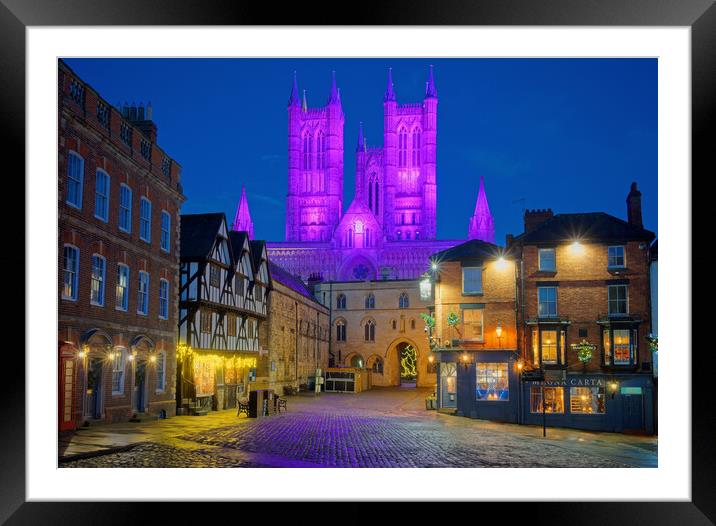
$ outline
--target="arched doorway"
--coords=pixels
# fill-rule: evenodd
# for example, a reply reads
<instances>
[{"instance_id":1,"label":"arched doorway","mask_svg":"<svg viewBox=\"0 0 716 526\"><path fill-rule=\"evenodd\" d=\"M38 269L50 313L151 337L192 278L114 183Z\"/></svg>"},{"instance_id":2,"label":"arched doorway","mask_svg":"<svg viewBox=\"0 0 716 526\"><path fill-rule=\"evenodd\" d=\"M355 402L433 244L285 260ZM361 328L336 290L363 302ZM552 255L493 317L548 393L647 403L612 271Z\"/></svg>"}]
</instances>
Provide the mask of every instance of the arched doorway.
<instances>
[{"instance_id":1,"label":"arched doorway","mask_svg":"<svg viewBox=\"0 0 716 526\"><path fill-rule=\"evenodd\" d=\"M345 360L345 364L351 367L362 368L365 366L365 362L360 354L356 353L352 353L347 356Z\"/></svg>"},{"instance_id":2,"label":"arched doorway","mask_svg":"<svg viewBox=\"0 0 716 526\"><path fill-rule=\"evenodd\" d=\"M84 419L102 419L104 411L103 401L106 387L105 383L106 363L112 348L112 339L105 331L94 328L83 333L80 339L80 347L85 355L83 410Z\"/></svg>"},{"instance_id":3,"label":"arched doorway","mask_svg":"<svg viewBox=\"0 0 716 526\"><path fill-rule=\"evenodd\" d=\"M148 358L153 351L155 346L153 341L144 335L134 337L130 344L131 352L130 360L133 364L133 381L132 404L132 410L137 413L144 413L148 406L148 364Z\"/></svg>"},{"instance_id":4,"label":"arched doorway","mask_svg":"<svg viewBox=\"0 0 716 526\"><path fill-rule=\"evenodd\" d=\"M418 371L417 348L409 342L400 342L396 348L396 355L398 360L399 384L402 387L417 387L417 382Z\"/></svg>"}]
</instances>

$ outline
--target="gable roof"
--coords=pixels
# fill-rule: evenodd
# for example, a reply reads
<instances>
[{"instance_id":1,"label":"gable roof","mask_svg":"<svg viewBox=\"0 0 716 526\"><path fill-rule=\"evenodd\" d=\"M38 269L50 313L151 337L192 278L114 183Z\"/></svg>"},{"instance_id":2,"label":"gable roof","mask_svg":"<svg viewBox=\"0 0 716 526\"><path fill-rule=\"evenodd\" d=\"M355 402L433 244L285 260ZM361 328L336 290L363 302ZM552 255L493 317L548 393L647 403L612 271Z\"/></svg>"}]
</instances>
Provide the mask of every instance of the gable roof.
<instances>
[{"instance_id":1,"label":"gable roof","mask_svg":"<svg viewBox=\"0 0 716 526\"><path fill-rule=\"evenodd\" d=\"M500 246L477 239L473 239L437 253L433 254L430 259L437 262L448 261L476 260L493 259L497 258L504 252Z\"/></svg>"},{"instance_id":2,"label":"gable roof","mask_svg":"<svg viewBox=\"0 0 716 526\"><path fill-rule=\"evenodd\" d=\"M650 241L655 238L655 234L648 230L633 225L621 219L602 212L595 212L591 213L557 214L532 230L515 237L513 242L521 244L558 242L577 238L584 241L613 241L646 240Z\"/></svg>"},{"instance_id":3,"label":"gable roof","mask_svg":"<svg viewBox=\"0 0 716 526\"><path fill-rule=\"evenodd\" d=\"M292 274L285 269L270 261L268 263L271 279L285 286L303 296L314 301L317 301L311 293L307 286L299 277Z\"/></svg>"},{"instance_id":4,"label":"gable roof","mask_svg":"<svg viewBox=\"0 0 716 526\"><path fill-rule=\"evenodd\" d=\"M250 243L253 267L255 272L258 272L261 261L261 257L266 244L265 240L251 240Z\"/></svg>"},{"instance_id":5,"label":"gable roof","mask_svg":"<svg viewBox=\"0 0 716 526\"><path fill-rule=\"evenodd\" d=\"M210 213L206 214L185 214L180 216L180 230L181 234L180 243L180 259L197 259L206 258L210 252L217 234L221 226L222 220L225 224L225 217L223 213Z\"/></svg>"},{"instance_id":6,"label":"gable roof","mask_svg":"<svg viewBox=\"0 0 716 526\"><path fill-rule=\"evenodd\" d=\"M230 241L232 251L233 259L236 264L239 264L241 259L243 246L248 237L248 231L235 231L233 230L228 233Z\"/></svg>"}]
</instances>

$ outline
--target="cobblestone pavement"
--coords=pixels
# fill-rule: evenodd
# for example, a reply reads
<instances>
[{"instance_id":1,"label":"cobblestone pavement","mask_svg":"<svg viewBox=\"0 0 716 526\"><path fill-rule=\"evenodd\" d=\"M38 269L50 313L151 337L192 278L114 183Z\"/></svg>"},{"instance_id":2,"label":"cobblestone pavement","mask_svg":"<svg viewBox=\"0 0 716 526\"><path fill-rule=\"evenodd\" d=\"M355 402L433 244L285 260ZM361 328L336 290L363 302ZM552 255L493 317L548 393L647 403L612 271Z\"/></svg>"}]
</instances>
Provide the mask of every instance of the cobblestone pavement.
<instances>
[{"instance_id":1,"label":"cobblestone pavement","mask_svg":"<svg viewBox=\"0 0 716 526\"><path fill-rule=\"evenodd\" d=\"M614 434L548 429L546 439L541 437L541 428L486 422L425 411L423 401L428 391L417 389L375 389L358 395L324 393L318 397L295 396L288 399L288 412L256 420L244 418L237 419L233 413L217 419L215 427L204 423L192 428L191 420L204 417L177 417L171 420L186 419L174 424L172 433L149 432L145 437L146 441L130 450L61 464L68 467L407 467L656 467L656 439L652 437L632 437Z\"/></svg>"}]
</instances>

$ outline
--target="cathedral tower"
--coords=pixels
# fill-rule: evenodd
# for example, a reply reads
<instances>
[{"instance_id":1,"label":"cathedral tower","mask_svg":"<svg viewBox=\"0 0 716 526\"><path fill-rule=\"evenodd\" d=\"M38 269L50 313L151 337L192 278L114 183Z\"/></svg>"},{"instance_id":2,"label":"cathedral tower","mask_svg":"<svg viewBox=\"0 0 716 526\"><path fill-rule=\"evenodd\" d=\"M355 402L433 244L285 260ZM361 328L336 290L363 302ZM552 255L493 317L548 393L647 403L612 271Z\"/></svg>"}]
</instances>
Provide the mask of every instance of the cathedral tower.
<instances>
[{"instance_id":1,"label":"cathedral tower","mask_svg":"<svg viewBox=\"0 0 716 526\"><path fill-rule=\"evenodd\" d=\"M319 108L309 108L304 93L303 104L298 99L298 85L295 73L292 89L288 104L288 166L289 176L287 202L286 241L330 241L334 230L341 218L343 189L343 149L344 117L339 90L336 84L335 72L333 72L327 105Z\"/></svg>"},{"instance_id":2,"label":"cathedral tower","mask_svg":"<svg viewBox=\"0 0 716 526\"><path fill-rule=\"evenodd\" d=\"M392 78L392 70L388 71L388 83L384 97L384 199L383 224L387 239L397 241L423 239L436 239L436 182L437 94L431 65L423 103L398 104Z\"/></svg>"}]
</instances>

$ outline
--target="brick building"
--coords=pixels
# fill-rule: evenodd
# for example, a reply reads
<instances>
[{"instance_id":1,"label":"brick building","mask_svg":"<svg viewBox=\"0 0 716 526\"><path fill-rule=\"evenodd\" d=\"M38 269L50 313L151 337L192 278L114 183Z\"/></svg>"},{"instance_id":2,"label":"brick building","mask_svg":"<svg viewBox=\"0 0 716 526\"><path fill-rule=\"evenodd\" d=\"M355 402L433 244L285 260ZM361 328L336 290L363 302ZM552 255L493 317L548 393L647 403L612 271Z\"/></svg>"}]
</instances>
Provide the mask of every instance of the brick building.
<instances>
[{"instance_id":1,"label":"brick building","mask_svg":"<svg viewBox=\"0 0 716 526\"><path fill-rule=\"evenodd\" d=\"M627 198L627 221L603 213L553 214L551 210L527 211L525 215L525 231L511 241L511 249L520 264L519 283L519 314L525 374L531 369L546 371L546 384L543 395L541 382L525 382L524 423L541 423L543 410L548 424L608 431L638 430L651 433L654 429L654 398L651 351L646 339L651 330L650 267L650 244L656 235L642 226L641 195L634 182Z\"/></svg>"},{"instance_id":2,"label":"brick building","mask_svg":"<svg viewBox=\"0 0 716 526\"><path fill-rule=\"evenodd\" d=\"M151 107L114 108L70 69L62 60L58 63L58 282L59 430L72 429L87 422L128 420L133 414L172 416L175 412L175 363L177 308L179 226L179 209L184 200L180 180L180 166L156 144L157 128L152 120Z\"/></svg>"},{"instance_id":3,"label":"brick building","mask_svg":"<svg viewBox=\"0 0 716 526\"><path fill-rule=\"evenodd\" d=\"M475 239L432 256L434 288L434 347L438 365L438 408L453 409L461 416L517 422L518 409L519 359L516 308L515 262L502 247Z\"/></svg>"},{"instance_id":4,"label":"brick building","mask_svg":"<svg viewBox=\"0 0 716 526\"><path fill-rule=\"evenodd\" d=\"M302 387L307 388L314 382L317 369L325 370L328 365L329 325L329 316L328 309L316 301L307 286L297 277L269 261L269 273L271 277L272 288L268 300L268 322L261 325L259 336L262 348L268 350L261 354L258 361L256 377L256 389L270 388L282 395L284 386L296 389Z\"/></svg>"},{"instance_id":5,"label":"brick building","mask_svg":"<svg viewBox=\"0 0 716 526\"><path fill-rule=\"evenodd\" d=\"M324 282L315 285L315 294L320 302L331 309L331 364L337 366L347 366L370 369L372 386L416 385L422 387L434 387L436 380L434 363L430 362L430 350L420 313L428 313L430 302L420 298L418 280L369 280L363 281Z\"/></svg>"}]
</instances>

